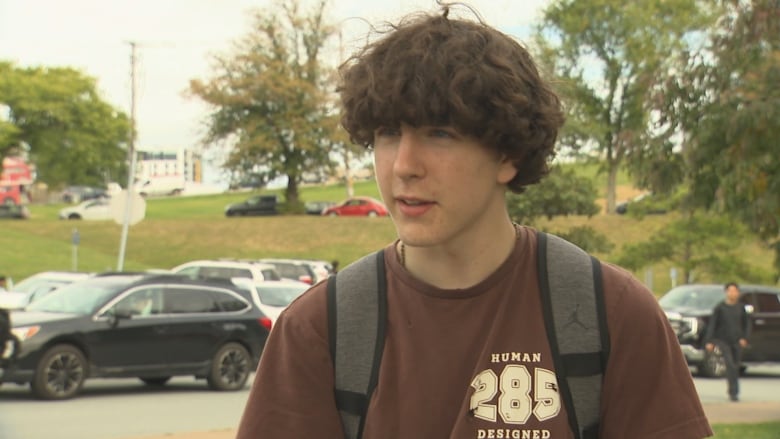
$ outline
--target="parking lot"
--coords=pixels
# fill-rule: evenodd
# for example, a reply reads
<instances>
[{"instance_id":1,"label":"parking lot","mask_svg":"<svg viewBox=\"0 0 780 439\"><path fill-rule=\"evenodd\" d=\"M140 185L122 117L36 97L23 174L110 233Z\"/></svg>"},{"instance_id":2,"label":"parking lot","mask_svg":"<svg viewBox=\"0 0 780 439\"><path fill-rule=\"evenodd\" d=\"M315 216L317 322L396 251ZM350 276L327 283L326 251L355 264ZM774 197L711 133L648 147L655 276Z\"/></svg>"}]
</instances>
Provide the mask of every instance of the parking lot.
<instances>
[{"instance_id":1,"label":"parking lot","mask_svg":"<svg viewBox=\"0 0 780 439\"><path fill-rule=\"evenodd\" d=\"M12 439L48 439L54 434L61 439L233 439L249 389L236 392L210 392L199 382L186 378L178 378L172 380L163 390L148 388L137 380L94 380L87 383L83 393L76 399L60 402L45 402L34 399L25 386L5 385L0 390L0 437ZM716 379L695 378L696 385L711 423L761 422L780 419L780 365L754 368L742 380L742 401L738 403L727 402L725 381ZM45 413L46 422L41 422L41 413Z\"/></svg>"}]
</instances>

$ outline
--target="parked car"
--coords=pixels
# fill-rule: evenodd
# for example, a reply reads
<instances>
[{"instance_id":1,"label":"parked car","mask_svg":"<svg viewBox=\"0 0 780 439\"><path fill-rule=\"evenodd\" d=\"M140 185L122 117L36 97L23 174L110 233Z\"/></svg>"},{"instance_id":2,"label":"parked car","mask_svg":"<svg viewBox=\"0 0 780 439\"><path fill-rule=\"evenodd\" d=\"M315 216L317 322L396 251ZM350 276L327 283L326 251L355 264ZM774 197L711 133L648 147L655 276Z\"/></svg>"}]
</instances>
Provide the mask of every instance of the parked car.
<instances>
[{"instance_id":1,"label":"parked car","mask_svg":"<svg viewBox=\"0 0 780 439\"><path fill-rule=\"evenodd\" d=\"M301 260L310 266L315 275L314 279L314 283L317 283L327 278L335 272L334 263L337 265L338 263L337 261L329 262L321 260Z\"/></svg>"},{"instance_id":2,"label":"parked car","mask_svg":"<svg viewBox=\"0 0 780 439\"><path fill-rule=\"evenodd\" d=\"M304 203L305 213L309 215L321 215L324 210L331 207L336 205L336 203L329 201L310 201Z\"/></svg>"},{"instance_id":3,"label":"parked car","mask_svg":"<svg viewBox=\"0 0 780 439\"><path fill-rule=\"evenodd\" d=\"M684 354L689 364L695 367L700 375L721 377L725 375L725 363L720 351L708 352L704 349L703 338L714 307L725 298L724 285L708 284L691 284L674 287L659 299L659 304L665 312L673 329L676 333ZM741 295L739 300L746 308L751 322L752 332L749 346L743 350L742 363L743 371L749 364L772 362L780 364L780 288L760 285L740 285Z\"/></svg>"},{"instance_id":4,"label":"parked car","mask_svg":"<svg viewBox=\"0 0 780 439\"><path fill-rule=\"evenodd\" d=\"M270 318L273 325L281 313L290 303L304 292L309 289L311 285L302 282L286 280L280 281L266 281L258 282L254 284L259 300L258 306L265 315Z\"/></svg>"},{"instance_id":5,"label":"parked car","mask_svg":"<svg viewBox=\"0 0 780 439\"><path fill-rule=\"evenodd\" d=\"M66 187L62 194L62 201L68 203L74 204L93 199L102 198L108 196L108 191L103 188L93 186L77 185Z\"/></svg>"},{"instance_id":6,"label":"parked car","mask_svg":"<svg viewBox=\"0 0 780 439\"><path fill-rule=\"evenodd\" d=\"M385 205L380 201L374 198L361 196L349 198L338 204L327 208L322 211L322 215L333 216L368 216L372 217L388 215L388 211Z\"/></svg>"},{"instance_id":7,"label":"parked car","mask_svg":"<svg viewBox=\"0 0 780 439\"><path fill-rule=\"evenodd\" d=\"M257 189L265 187L267 183L264 176L256 174L250 174L234 180L230 182L229 186L229 190L252 189Z\"/></svg>"},{"instance_id":8,"label":"parked car","mask_svg":"<svg viewBox=\"0 0 780 439\"><path fill-rule=\"evenodd\" d=\"M315 279L317 279L317 275L309 262L301 260L293 259L267 258L258 259L259 262L269 264L275 267L277 271L283 279L299 281L311 285L315 284Z\"/></svg>"},{"instance_id":9,"label":"parked car","mask_svg":"<svg viewBox=\"0 0 780 439\"><path fill-rule=\"evenodd\" d=\"M26 205L20 205L12 204L0 203L0 218L19 219L30 219L30 212Z\"/></svg>"},{"instance_id":10,"label":"parked car","mask_svg":"<svg viewBox=\"0 0 780 439\"><path fill-rule=\"evenodd\" d=\"M668 203L671 201L667 200L659 200L650 193L646 192L636 196L629 200L624 201L617 204L615 210L619 214L627 214L630 209L640 214L665 214L669 209Z\"/></svg>"},{"instance_id":11,"label":"parked car","mask_svg":"<svg viewBox=\"0 0 780 439\"><path fill-rule=\"evenodd\" d=\"M156 176L141 180L134 181L134 190L143 197L168 196L177 196L183 193L186 187L186 182L184 176L180 175L174 175L170 176Z\"/></svg>"},{"instance_id":12,"label":"parked car","mask_svg":"<svg viewBox=\"0 0 780 439\"><path fill-rule=\"evenodd\" d=\"M234 278L248 278L255 282L266 280L280 280L282 277L274 265L251 260L223 260L197 260L188 262L175 267L171 269L172 273L184 275L192 279L205 278L217 278L226 280L230 280Z\"/></svg>"},{"instance_id":13,"label":"parked car","mask_svg":"<svg viewBox=\"0 0 780 439\"><path fill-rule=\"evenodd\" d=\"M51 271L44 271L30 276L13 285L9 291L0 294L0 307L8 309L21 309L33 302L44 297L56 289L74 282L88 278L93 273L79 272Z\"/></svg>"},{"instance_id":14,"label":"parked car","mask_svg":"<svg viewBox=\"0 0 780 439\"><path fill-rule=\"evenodd\" d=\"M59 219L64 220L111 220L113 217L110 207L110 198L98 198L85 201L75 206L63 208L59 211L58 215Z\"/></svg>"},{"instance_id":15,"label":"parked car","mask_svg":"<svg viewBox=\"0 0 780 439\"><path fill-rule=\"evenodd\" d=\"M77 395L87 378L138 378L149 386L163 386L171 377L191 375L206 381L211 389L226 391L242 389L258 362L270 329L270 320L252 302L246 292L223 280L192 280L182 276L144 273L106 273L60 288L23 310L11 312L12 332L20 343L9 364L0 376L1 383L29 384L34 395L42 399L68 399Z\"/></svg>"},{"instance_id":16,"label":"parked car","mask_svg":"<svg viewBox=\"0 0 780 439\"><path fill-rule=\"evenodd\" d=\"M228 217L237 216L260 215L274 215L278 213L277 211L278 197L275 195L255 195L239 203L229 204L225 209L225 215Z\"/></svg>"}]
</instances>

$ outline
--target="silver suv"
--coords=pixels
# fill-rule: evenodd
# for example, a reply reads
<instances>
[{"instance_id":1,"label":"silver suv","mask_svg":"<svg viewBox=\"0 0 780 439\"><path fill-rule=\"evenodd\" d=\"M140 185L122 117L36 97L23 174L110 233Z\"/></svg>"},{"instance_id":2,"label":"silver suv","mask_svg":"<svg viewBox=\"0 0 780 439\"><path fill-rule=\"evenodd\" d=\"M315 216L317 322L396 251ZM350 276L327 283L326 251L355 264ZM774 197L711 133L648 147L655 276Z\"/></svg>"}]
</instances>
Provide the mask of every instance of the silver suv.
<instances>
[{"instance_id":1,"label":"silver suv","mask_svg":"<svg viewBox=\"0 0 780 439\"><path fill-rule=\"evenodd\" d=\"M193 279L205 279L214 278L232 281L238 288L248 290L255 303L259 308L262 304L254 284L264 281L280 281L282 277L274 265L250 260L234 260L220 259L218 260L196 260L185 263L171 269L172 273L183 275ZM246 279L245 283L240 281Z\"/></svg>"},{"instance_id":2,"label":"silver suv","mask_svg":"<svg viewBox=\"0 0 780 439\"><path fill-rule=\"evenodd\" d=\"M197 260L184 263L170 270L174 273L184 275L194 279L201 278L217 278L221 279L248 278L255 282L267 280L279 280L282 278L274 265L254 261L240 260L221 260Z\"/></svg>"}]
</instances>

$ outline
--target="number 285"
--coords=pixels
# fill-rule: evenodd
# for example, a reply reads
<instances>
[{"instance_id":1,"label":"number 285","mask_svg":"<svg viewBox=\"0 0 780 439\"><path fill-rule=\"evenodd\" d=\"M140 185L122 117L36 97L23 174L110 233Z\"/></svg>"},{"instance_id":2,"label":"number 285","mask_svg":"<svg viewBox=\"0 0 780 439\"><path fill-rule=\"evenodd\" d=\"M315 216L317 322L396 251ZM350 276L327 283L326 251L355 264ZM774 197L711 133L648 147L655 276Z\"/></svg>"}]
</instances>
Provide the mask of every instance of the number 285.
<instances>
[{"instance_id":1,"label":"number 285","mask_svg":"<svg viewBox=\"0 0 780 439\"><path fill-rule=\"evenodd\" d=\"M535 368L533 378L525 365L506 365L499 376L492 370L488 369L481 372L472 380L471 385L475 390L470 400L470 407L475 417L489 421L496 422L499 414L505 424L525 424L532 413L540 422L556 416L560 412L561 402L555 375L552 371L541 368ZM498 393L498 399L497 404L491 403ZM532 385L534 397L531 397Z\"/></svg>"}]
</instances>

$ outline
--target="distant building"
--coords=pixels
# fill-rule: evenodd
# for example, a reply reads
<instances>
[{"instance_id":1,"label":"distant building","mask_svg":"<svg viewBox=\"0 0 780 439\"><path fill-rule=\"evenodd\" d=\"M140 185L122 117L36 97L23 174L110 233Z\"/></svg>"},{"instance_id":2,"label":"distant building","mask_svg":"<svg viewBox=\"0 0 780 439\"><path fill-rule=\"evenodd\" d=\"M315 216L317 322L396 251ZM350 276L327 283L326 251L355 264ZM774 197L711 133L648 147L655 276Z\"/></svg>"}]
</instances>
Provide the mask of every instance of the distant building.
<instances>
[{"instance_id":1,"label":"distant building","mask_svg":"<svg viewBox=\"0 0 780 439\"><path fill-rule=\"evenodd\" d=\"M181 177L186 182L203 183L203 174L202 157L200 153L185 149L180 149L173 151L169 150L157 151L139 151L137 167L135 176L137 180L152 180L156 178L164 177L168 178L175 177Z\"/></svg>"}]
</instances>

